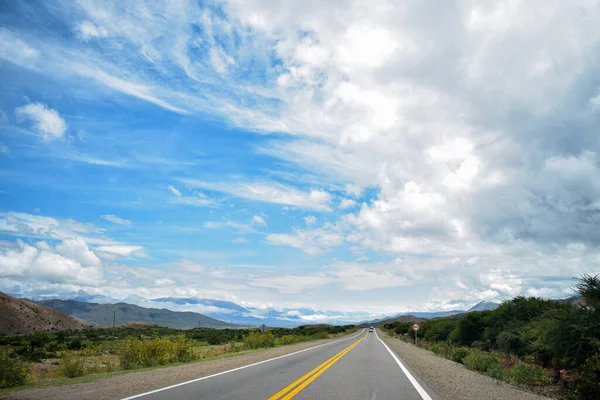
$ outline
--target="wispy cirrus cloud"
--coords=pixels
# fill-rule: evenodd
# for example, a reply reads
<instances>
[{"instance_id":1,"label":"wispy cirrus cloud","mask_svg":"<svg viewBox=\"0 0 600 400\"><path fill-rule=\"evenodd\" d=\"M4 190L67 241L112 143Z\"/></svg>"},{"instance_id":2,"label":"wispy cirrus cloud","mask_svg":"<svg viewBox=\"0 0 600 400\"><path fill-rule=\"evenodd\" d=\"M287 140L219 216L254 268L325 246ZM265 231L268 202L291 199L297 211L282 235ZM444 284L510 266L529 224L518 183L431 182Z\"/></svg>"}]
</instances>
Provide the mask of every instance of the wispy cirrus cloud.
<instances>
[{"instance_id":1,"label":"wispy cirrus cloud","mask_svg":"<svg viewBox=\"0 0 600 400\"><path fill-rule=\"evenodd\" d=\"M186 185L192 188L199 188L228 194L234 196L256 201L280 204L292 206L304 209L312 209L318 211L331 211L329 204L333 197L327 191L320 189L315 189L305 192L295 188L274 182L268 182L260 181L249 183L236 182L224 183L209 182L193 179L182 179L181 181Z\"/></svg>"},{"instance_id":2,"label":"wispy cirrus cloud","mask_svg":"<svg viewBox=\"0 0 600 400\"><path fill-rule=\"evenodd\" d=\"M132 222L129 220L121 218L113 214L110 214L106 215L102 215L102 218L112 223L125 226L131 226Z\"/></svg>"}]
</instances>

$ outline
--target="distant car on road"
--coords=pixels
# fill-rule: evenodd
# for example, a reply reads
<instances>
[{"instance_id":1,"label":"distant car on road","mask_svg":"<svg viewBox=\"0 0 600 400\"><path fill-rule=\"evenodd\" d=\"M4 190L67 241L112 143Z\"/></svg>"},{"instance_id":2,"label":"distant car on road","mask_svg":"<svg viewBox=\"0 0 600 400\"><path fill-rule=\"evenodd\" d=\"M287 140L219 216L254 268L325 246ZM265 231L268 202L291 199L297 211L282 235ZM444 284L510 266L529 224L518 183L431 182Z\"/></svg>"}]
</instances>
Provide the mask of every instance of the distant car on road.
<instances>
[{"instance_id":1,"label":"distant car on road","mask_svg":"<svg viewBox=\"0 0 600 400\"><path fill-rule=\"evenodd\" d=\"M375 331L374 330L374 327L371 326L368 331L371 332Z\"/></svg>"}]
</instances>

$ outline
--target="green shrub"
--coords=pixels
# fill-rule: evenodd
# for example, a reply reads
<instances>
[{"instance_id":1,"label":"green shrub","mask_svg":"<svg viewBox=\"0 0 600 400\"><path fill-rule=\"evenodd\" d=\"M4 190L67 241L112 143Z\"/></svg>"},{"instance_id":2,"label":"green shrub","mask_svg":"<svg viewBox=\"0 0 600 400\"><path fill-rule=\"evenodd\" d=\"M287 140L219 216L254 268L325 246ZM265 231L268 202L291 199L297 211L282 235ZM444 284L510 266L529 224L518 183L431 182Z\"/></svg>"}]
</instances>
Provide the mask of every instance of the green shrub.
<instances>
[{"instance_id":1,"label":"green shrub","mask_svg":"<svg viewBox=\"0 0 600 400\"><path fill-rule=\"evenodd\" d=\"M268 347L275 347L275 338L272 332L263 333L256 331L251 331L244 339L244 343L247 348L254 349Z\"/></svg>"},{"instance_id":2,"label":"green shrub","mask_svg":"<svg viewBox=\"0 0 600 400\"><path fill-rule=\"evenodd\" d=\"M125 369L133 369L139 367L147 367L161 365L174 362L186 362L195 359L196 357L192 340L180 334L176 339L162 338L144 339L128 338L123 343L119 353L121 365Z\"/></svg>"},{"instance_id":3,"label":"green shrub","mask_svg":"<svg viewBox=\"0 0 600 400\"><path fill-rule=\"evenodd\" d=\"M329 335L327 331L321 331L311 336L315 339L329 339Z\"/></svg>"},{"instance_id":4,"label":"green shrub","mask_svg":"<svg viewBox=\"0 0 600 400\"><path fill-rule=\"evenodd\" d=\"M533 386L548 384L551 380L547 373L540 366L533 364L528 364L520 362L515 365L511 371L511 378L515 383L519 384Z\"/></svg>"},{"instance_id":5,"label":"green shrub","mask_svg":"<svg viewBox=\"0 0 600 400\"><path fill-rule=\"evenodd\" d=\"M596 399L600 398L600 355L595 355L588 358L581 371L580 378L576 391L580 398L587 399Z\"/></svg>"},{"instance_id":6,"label":"green shrub","mask_svg":"<svg viewBox=\"0 0 600 400\"><path fill-rule=\"evenodd\" d=\"M450 350L450 359L455 362L462 363L464 358L469 354L469 348L463 347L452 347Z\"/></svg>"},{"instance_id":7,"label":"green shrub","mask_svg":"<svg viewBox=\"0 0 600 400\"><path fill-rule=\"evenodd\" d=\"M448 358L450 357L450 355L452 347L450 346L445 342L439 342L437 343L433 343L431 347L431 351L443 357Z\"/></svg>"},{"instance_id":8,"label":"green shrub","mask_svg":"<svg viewBox=\"0 0 600 400\"><path fill-rule=\"evenodd\" d=\"M508 375L508 372L499 364L494 364L489 367L487 371L487 375L496 380L501 381L506 379Z\"/></svg>"},{"instance_id":9,"label":"green shrub","mask_svg":"<svg viewBox=\"0 0 600 400\"><path fill-rule=\"evenodd\" d=\"M69 354L65 352L61 358L59 365L59 371L65 376L69 378L73 378L81 376L85 374L85 358L81 356L77 355Z\"/></svg>"},{"instance_id":10,"label":"green shrub","mask_svg":"<svg viewBox=\"0 0 600 400\"><path fill-rule=\"evenodd\" d=\"M286 336L282 336L275 339L275 346L279 346L288 345L301 342L305 340L306 340L303 336L297 335L284 335Z\"/></svg>"},{"instance_id":11,"label":"green shrub","mask_svg":"<svg viewBox=\"0 0 600 400\"><path fill-rule=\"evenodd\" d=\"M30 365L27 363L22 361L14 355L15 354L7 349L0 348L0 388L6 388L25 384L27 380L27 375L30 369Z\"/></svg>"},{"instance_id":12,"label":"green shrub","mask_svg":"<svg viewBox=\"0 0 600 400\"><path fill-rule=\"evenodd\" d=\"M469 354L463 358L463 363L467 369L473 370L486 373L489 369L498 364L498 362L494 355L480 350L472 349L474 350L470 350Z\"/></svg>"}]
</instances>

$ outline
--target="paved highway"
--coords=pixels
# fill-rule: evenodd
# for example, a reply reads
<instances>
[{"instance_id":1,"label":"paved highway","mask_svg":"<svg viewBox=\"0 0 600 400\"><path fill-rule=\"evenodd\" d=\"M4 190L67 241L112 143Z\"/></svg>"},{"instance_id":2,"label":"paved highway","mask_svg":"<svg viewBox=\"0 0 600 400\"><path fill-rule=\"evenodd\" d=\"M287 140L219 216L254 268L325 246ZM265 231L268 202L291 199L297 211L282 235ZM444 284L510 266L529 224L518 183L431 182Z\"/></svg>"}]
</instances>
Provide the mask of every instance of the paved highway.
<instances>
[{"instance_id":1,"label":"paved highway","mask_svg":"<svg viewBox=\"0 0 600 400\"><path fill-rule=\"evenodd\" d=\"M243 367L130 397L123 400L228 399L266 399L270 400L307 399L354 399L383 400L388 399L429 400L438 398L414 374L408 370L375 334L363 330L355 336L255 364Z\"/></svg>"}]
</instances>

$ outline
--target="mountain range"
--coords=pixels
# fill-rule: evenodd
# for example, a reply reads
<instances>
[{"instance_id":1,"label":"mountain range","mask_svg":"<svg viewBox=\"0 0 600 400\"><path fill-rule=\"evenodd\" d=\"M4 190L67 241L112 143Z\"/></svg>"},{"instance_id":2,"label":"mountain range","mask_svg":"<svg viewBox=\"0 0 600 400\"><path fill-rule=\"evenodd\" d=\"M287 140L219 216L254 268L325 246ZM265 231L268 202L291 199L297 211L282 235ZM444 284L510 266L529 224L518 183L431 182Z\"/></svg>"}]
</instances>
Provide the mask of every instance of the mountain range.
<instances>
[{"instance_id":1,"label":"mountain range","mask_svg":"<svg viewBox=\"0 0 600 400\"><path fill-rule=\"evenodd\" d=\"M179 312L166 309L150 308L141 307L136 305L119 302L115 304L103 304L82 302L73 300L65 300L54 299L37 301L36 303L59 311L70 316L86 321L93 325L111 325L114 321L118 324L141 322L160 325L174 328L185 329L197 327L208 327L217 328L234 327L234 325L194 312Z\"/></svg>"},{"instance_id":2,"label":"mountain range","mask_svg":"<svg viewBox=\"0 0 600 400\"><path fill-rule=\"evenodd\" d=\"M130 322L146 322L175 327L216 326L234 325L243 326L258 326L264 324L269 326L292 327L310 323L361 324L375 323L408 315L422 320L459 314L467 312L494 309L499 304L488 302L480 302L468 310L457 310L434 312L415 312L384 315L375 319L368 319L369 314L361 312L322 311L309 308L279 309L244 306L231 301L202 298L180 297L164 297L151 299L135 296L128 298L121 302L108 296L79 292L69 300L60 300L35 297L34 300L41 304L50 306L73 316L97 325L113 324L113 312L117 313L117 323ZM75 302L83 303L76 306Z\"/></svg>"}]
</instances>

